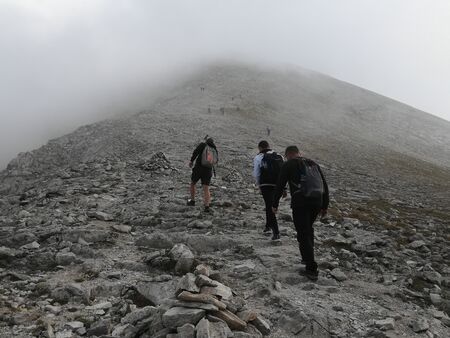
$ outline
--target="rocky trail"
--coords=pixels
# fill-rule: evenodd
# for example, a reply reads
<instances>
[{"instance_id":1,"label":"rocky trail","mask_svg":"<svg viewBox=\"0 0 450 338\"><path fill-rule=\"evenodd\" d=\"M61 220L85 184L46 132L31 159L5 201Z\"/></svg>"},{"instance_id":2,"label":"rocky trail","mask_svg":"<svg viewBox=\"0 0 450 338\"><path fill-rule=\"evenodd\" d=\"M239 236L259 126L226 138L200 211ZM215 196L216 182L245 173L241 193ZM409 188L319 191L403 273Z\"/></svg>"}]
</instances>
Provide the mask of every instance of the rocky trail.
<instances>
[{"instance_id":1,"label":"rocky trail","mask_svg":"<svg viewBox=\"0 0 450 338\"><path fill-rule=\"evenodd\" d=\"M330 217L316 224L316 248L321 270L319 281L314 284L298 274L300 261L288 203L284 202L280 213L282 242L273 242L261 234L264 222L262 200L250 180L226 164L214 181L212 188L214 198L212 214L204 213L200 207L186 207L186 181L190 173L182 161L172 162L161 152L146 161L132 164L106 161L87 163L50 177L42 178L46 183L41 189L31 188L15 201L2 199L3 207L8 206L15 212L2 217L0 260L2 264L1 316L3 336L74 337L78 336L153 337L189 337L188 333L175 335L158 320L173 304L177 284L183 273L190 272L197 264L204 264L215 272L210 275L233 290L233 302L256 312L270 327L269 337L305 337L410 336L421 335L443 337L449 334L448 301L448 265L440 259L440 264L427 264L430 251L437 246L418 234L401 237L405 242L400 246L388 230L376 231L356 218L343 217L335 200ZM187 270L176 271L169 253L179 243L184 244L194 260ZM234 332L234 337L257 337L263 335L250 324L243 332ZM177 319L185 323L197 324L199 318ZM228 337L211 331L206 337ZM140 318L137 322L124 320L134 315Z\"/></svg>"},{"instance_id":2,"label":"rocky trail","mask_svg":"<svg viewBox=\"0 0 450 338\"><path fill-rule=\"evenodd\" d=\"M180 338L201 337L450 337L449 200L449 170L383 147L361 142L350 142L327 133L311 137L309 128L299 137L298 128L289 120L273 119L270 143L280 152L287 144L296 143L322 166L330 186L331 204L328 217L315 223L316 255L321 270L316 284L298 274L301 264L288 200L281 202L279 217L282 242L273 242L262 234L264 223L263 201L253 184L251 169L256 144L264 135L268 117L255 120L249 112L264 114L267 104L246 107L245 102L252 93L234 94L232 107L223 103L225 83L220 82L220 91L197 98L191 91L157 103L154 108L131 117L85 126L34 151L19 155L0 175L0 337L176 337ZM190 170L186 164L196 143L212 125L221 160L212 184L212 213L203 213L200 194L196 208L186 206Z\"/></svg>"}]
</instances>

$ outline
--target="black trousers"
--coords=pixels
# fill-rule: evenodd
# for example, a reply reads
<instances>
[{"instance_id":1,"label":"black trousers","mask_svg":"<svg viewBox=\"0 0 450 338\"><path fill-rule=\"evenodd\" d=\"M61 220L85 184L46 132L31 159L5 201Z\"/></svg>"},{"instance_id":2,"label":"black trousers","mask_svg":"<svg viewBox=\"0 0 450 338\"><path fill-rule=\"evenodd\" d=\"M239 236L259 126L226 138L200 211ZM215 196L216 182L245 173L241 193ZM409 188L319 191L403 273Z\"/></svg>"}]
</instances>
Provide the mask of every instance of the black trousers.
<instances>
[{"instance_id":1,"label":"black trousers","mask_svg":"<svg viewBox=\"0 0 450 338\"><path fill-rule=\"evenodd\" d=\"M274 195L275 191L275 187L273 186L264 186L260 187L263 198L265 203L266 217L266 226L267 228L271 228L273 232L273 234L279 234L279 231L277 219L275 214L273 213L272 208Z\"/></svg>"},{"instance_id":2,"label":"black trousers","mask_svg":"<svg viewBox=\"0 0 450 338\"><path fill-rule=\"evenodd\" d=\"M292 206L293 219L294 223L297 233L297 240L299 244L300 253L302 258L306 265L306 269L312 271L317 271L318 267L314 257L314 230L313 225L321 209L320 207L314 206L307 206Z\"/></svg>"}]
</instances>

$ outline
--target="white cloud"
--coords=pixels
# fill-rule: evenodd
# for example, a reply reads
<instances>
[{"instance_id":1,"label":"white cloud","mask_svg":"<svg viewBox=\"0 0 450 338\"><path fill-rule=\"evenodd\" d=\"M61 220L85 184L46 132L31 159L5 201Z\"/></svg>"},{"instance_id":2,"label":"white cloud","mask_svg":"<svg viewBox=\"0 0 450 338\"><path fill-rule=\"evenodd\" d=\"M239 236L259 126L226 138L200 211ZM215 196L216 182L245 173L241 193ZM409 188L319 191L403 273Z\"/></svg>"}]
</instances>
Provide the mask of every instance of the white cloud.
<instances>
[{"instance_id":1,"label":"white cloud","mask_svg":"<svg viewBox=\"0 0 450 338\"><path fill-rule=\"evenodd\" d=\"M0 161L6 157L12 157L17 151L28 149L81 123L87 123L102 116L114 106L124 110L126 94L145 88L168 74L189 66L192 62L222 58L233 58L256 62L289 63L320 71L402 101L450 120L450 19L450 1L444 0L309 0L260 1L165 0L0 0L0 118Z\"/></svg>"}]
</instances>

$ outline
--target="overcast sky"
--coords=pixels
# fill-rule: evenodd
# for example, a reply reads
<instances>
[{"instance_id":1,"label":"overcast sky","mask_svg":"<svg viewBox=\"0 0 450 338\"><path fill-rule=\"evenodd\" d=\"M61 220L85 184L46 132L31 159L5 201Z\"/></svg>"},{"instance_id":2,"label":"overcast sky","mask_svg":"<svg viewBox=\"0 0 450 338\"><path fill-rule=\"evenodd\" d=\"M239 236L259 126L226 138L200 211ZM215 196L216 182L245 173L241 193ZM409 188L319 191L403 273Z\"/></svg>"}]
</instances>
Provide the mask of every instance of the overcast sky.
<instances>
[{"instance_id":1,"label":"overcast sky","mask_svg":"<svg viewBox=\"0 0 450 338\"><path fill-rule=\"evenodd\" d=\"M196 63L230 58L250 62L266 62L278 64L293 64L318 71L396 99L446 119L450 121L450 0L278 0L272 1L252 0L160 0L0 0L0 168L18 152L38 147L48 139L68 132L76 127L122 111L139 109L143 94L169 76Z\"/></svg>"}]
</instances>

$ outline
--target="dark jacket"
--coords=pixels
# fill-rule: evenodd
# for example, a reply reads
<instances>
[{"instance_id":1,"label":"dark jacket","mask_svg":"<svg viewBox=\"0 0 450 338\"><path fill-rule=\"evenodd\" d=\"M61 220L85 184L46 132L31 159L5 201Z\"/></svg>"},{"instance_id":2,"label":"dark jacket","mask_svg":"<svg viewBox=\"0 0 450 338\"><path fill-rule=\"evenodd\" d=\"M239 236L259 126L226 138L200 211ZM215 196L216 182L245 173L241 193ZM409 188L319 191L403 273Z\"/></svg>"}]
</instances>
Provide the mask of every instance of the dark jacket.
<instances>
[{"instance_id":1,"label":"dark jacket","mask_svg":"<svg viewBox=\"0 0 450 338\"><path fill-rule=\"evenodd\" d=\"M300 182L300 175L298 159L291 159L284 163L281 169L276 188L273 205L274 208L278 208L279 202L287 183L289 187L291 195L291 207L294 208L296 207L311 206L319 207L323 209L327 209L329 204L329 195L328 186L322 171L318 165L319 171L322 177L324 188L324 192L322 198L307 199L300 194L294 194L297 190L297 189L292 182L296 183Z\"/></svg>"},{"instance_id":2,"label":"dark jacket","mask_svg":"<svg viewBox=\"0 0 450 338\"><path fill-rule=\"evenodd\" d=\"M191 158L191 162L194 162L195 160L195 163L194 167L203 167L202 164L202 156L201 156L205 148L207 143L205 142L203 142L199 144L194 151ZM217 151L216 145L213 143L208 143L209 146L213 148Z\"/></svg>"}]
</instances>

